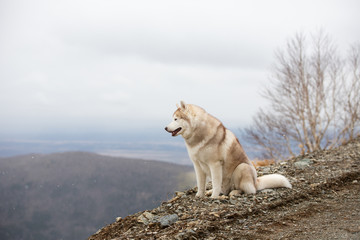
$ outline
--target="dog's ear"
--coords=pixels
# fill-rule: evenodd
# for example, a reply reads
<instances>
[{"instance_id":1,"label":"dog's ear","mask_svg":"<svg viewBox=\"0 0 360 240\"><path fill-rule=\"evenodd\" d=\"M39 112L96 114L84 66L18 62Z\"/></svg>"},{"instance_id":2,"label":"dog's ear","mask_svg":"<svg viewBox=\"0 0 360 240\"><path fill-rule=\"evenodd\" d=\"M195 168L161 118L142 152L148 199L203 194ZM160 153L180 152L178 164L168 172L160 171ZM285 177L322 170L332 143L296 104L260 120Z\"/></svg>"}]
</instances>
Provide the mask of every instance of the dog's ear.
<instances>
[{"instance_id":1,"label":"dog's ear","mask_svg":"<svg viewBox=\"0 0 360 240\"><path fill-rule=\"evenodd\" d=\"M180 102L181 108L182 110L186 110L186 105L184 101L182 101Z\"/></svg>"},{"instance_id":2,"label":"dog's ear","mask_svg":"<svg viewBox=\"0 0 360 240\"><path fill-rule=\"evenodd\" d=\"M180 101L180 105L178 104L176 104L176 107L181 110L183 111L186 110L186 105L184 101Z\"/></svg>"}]
</instances>

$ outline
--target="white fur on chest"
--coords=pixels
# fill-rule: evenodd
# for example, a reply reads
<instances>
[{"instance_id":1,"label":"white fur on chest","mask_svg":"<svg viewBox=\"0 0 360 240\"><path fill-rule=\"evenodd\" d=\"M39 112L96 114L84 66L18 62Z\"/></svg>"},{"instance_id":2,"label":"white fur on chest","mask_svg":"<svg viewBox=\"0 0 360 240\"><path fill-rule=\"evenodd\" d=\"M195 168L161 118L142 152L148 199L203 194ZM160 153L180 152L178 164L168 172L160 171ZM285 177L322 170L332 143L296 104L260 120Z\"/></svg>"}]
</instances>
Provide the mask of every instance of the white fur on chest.
<instances>
[{"instance_id":1,"label":"white fur on chest","mask_svg":"<svg viewBox=\"0 0 360 240\"><path fill-rule=\"evenodd\" d=\"M189 146L187 143L186 145L188 152L189 156L193 162L194 161L204 163L208 163L208 164L215 160L215 161L218 159L214 159L215 156L213 155L218 155L218 149L213 145L208 145L208 141L206 140L204 140L198 144L194 146Z\"/></svg>"},{"instance_id":2,"label":"white fur on chest","mask_svg":"<svg viewBox=\"0 0 360 240\"><path fill-rule=\"evenodd\" d=\"M208 147L206 145L206 141L202 141L202 142L193 147L187 146L188 153L190 158L193 162L194 164L198 164L201 168L206 174L207 176L211 176L209 165L215 160L211 158L212 153L211 155L212 150Z\"/></svg>"}]
</instances>

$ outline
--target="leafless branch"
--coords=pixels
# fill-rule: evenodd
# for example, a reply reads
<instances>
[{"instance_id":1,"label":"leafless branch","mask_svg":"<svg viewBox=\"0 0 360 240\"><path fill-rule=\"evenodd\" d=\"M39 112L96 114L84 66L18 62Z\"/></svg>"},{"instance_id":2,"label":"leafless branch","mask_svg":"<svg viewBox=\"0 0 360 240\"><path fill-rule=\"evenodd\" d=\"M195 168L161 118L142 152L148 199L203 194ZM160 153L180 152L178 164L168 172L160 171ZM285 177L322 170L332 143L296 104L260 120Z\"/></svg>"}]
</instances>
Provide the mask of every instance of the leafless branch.
<instances>
[{"instance_id":1,"label":"leafless branch","mask_svg":"<svg viewBox=\"0 0 360 240\"><path fill-rule=\"evenodd\" d=\"M283 158L301 152L310 152L339 145L347 139L352 139L359 133L360 101L360 44L353 45L346 60L341 59L335 45L322 30L311 36L311 42L303 33L297 34L287 42L285 50L278 50L275 55L276 62L273 68L273 74L270 79L271 85L262 92L262 96L268 100L270 105L265 112L262 108L254 117L253 125L245 129L244 134L252 143L257 144L266 158Z\"/></svg>"}]
</instances>

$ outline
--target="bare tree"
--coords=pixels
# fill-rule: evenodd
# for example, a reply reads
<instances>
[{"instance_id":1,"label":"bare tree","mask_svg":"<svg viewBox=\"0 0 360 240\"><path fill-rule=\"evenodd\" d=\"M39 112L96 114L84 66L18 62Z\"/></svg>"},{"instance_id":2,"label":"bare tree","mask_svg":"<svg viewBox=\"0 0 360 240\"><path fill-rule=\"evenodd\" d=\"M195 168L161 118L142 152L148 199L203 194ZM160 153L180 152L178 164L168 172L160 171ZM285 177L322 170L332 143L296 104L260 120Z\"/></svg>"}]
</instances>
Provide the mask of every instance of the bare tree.
<instances>
[{"instance_id":1,"label":"bare tree","mask_svg":"<svg viewBox=\"0 0 360 240\"><path fill-rule=\"evenodd\" d=\"M264 158L281 159L300 153L310 152L335 146L341 143L346 139L354 138L359 132L360 94L359 68L360 60L360 48L357 44L352 47L347 61L343 61L340 57L335 46L327 35L319 31L308 40L304 34L298 34L287 42L285 50L276 51L276 62L273 68L273 75L270 79L271 84L263 91L263 95L270 103L266 110L262 109L254 116L252 125L244 130L245 138L258 146Z\"/></svg>"},{"instance_id":2,"label":"bare tree","mask_svg":"<svg viewBox=\"0 0 360 240\"><path fill-rule=\"evenodd\" d=\"M354 44L350 49L348 58L347 67L348 76L345 79L343 83L345 96L342 99L341 105L343 108L344 115L342 115L343 134L347 139L351 139L355 138L357 134L359 134L360 105L360 44Z\"/></svg>"}]
</instances>

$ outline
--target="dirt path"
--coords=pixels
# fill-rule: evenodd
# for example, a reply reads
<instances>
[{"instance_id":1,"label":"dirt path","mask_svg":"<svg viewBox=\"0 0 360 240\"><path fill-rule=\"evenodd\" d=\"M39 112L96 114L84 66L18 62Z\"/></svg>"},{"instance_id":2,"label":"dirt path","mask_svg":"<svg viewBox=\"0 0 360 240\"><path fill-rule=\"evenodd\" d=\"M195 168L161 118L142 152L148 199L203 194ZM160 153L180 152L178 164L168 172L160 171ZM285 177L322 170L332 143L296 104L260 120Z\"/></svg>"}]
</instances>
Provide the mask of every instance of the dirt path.
<instances>
[{"instance_id":1,"label":"dirt path","mask_svg":"<svg viewBox=\"0 0 360 240\"><path fill-rule=\"evenodd\" d=\"M162 204L157 208L129 216L105 227L89 238L91 240L152 239L237 239L360 239L360 137L357 140L332 150L319 152L297 157L286 162L266 167L259 168L258 174L280 173L288 177L294 189L285 189L265 190L254 195L250 194L242 194L231 198L224 196L220 199L205 198L201 199L195 198L196 189L191 189L183 193L179 193L172 199Z\"/></svg>"},{"instance_id":2,"label":"dirt path","mask_svg":"<svg viewBox=\"0 0 360 240\"><path fill-rule=\"evenodd\" d=\"M274 210L277 214L264 215L253 217L257 219L261 218L261 222L258 221L256 228L248 231L248 235L249 239L330 239L360 239L360 184L356 181L334 189L313 199L280 207Z\"/></svg>"}]
</instances>

